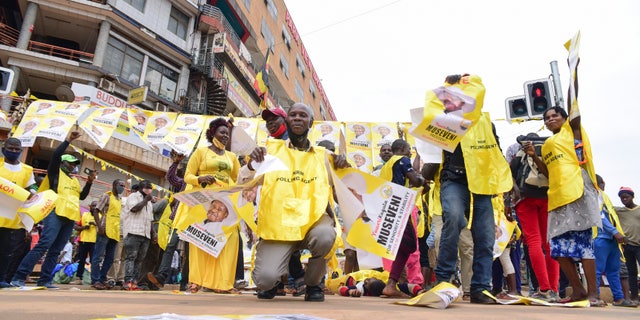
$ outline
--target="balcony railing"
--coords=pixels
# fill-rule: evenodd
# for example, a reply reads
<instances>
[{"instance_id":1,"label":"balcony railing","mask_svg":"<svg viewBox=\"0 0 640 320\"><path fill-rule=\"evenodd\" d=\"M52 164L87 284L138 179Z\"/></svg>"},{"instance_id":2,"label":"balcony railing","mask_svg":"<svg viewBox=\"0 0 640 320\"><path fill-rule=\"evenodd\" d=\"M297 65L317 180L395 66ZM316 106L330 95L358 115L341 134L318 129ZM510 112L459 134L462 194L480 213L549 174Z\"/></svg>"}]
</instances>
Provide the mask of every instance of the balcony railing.
<instances>
[{"instance_id":1,"label":"balcony railing","mask_svg":"<svg viewBox=\"0 0 640 320\"><path fill-rule=\"evenodd\" d=\"M222 23L224 30L218 30L221 32L226 32L229 40L235 45L236 53L241 43L241 40L234 30L232 26L224 16L220 10L220 9L212 5L206 4L202 8L202 14L216 19Z\"/></svg>"},{"instance_id":2,"label":"balcony railing","mask_svg":"<svg viewBox=\"0 0 640 320\"><path fill-rule=\"evenodd\" d=\"M92 63L94 56L94 54L49 44L30 40L27 50L47 55L75 61L80 61L88 63ZM17 43L19 35L19 31L5 24L0 23L0 44L15 47Z\"/></svg>"}]
</instances>

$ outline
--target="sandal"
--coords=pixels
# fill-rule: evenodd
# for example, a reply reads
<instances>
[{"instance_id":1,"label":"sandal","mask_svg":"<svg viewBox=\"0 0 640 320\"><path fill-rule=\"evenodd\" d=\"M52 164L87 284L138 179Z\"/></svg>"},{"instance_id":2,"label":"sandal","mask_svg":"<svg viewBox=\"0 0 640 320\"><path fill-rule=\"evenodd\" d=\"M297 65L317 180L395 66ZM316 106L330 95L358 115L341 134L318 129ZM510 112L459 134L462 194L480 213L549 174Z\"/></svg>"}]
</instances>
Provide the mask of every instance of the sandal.
<instances>
[{"instance_id":1,"label":"sandal","mask_svg":"<svg viewBox=\"0 0 640 320\"><path fill-rule=\"evenodd\" d=\"M595 299L597 300L589 300L590 306L591 307L606 307L607 305L607 303L600 299Z\"/></svg>"},{"instance_id":2,"label":"sandal","mask_svg":"<svg viewBox=\"0 0 640 320\"><path fill-rule=\"evenodd\" d=\"M192 293L192 294L196 293L200 290L201 286L194 283L190 283L188 289L187 288L186 293Z\"/></svg>"},{"instance_id":3,"label":"sandal","mask_svg":"<svg viewBox=\"0 0 640 320\"><path fill-rule=\"evenodd\" d=\"M614 306L621 307L632 307L634 308L638 306L630 300L623 300L620 302L612 302L613 307Z\"/></svg>"}]
</instances>

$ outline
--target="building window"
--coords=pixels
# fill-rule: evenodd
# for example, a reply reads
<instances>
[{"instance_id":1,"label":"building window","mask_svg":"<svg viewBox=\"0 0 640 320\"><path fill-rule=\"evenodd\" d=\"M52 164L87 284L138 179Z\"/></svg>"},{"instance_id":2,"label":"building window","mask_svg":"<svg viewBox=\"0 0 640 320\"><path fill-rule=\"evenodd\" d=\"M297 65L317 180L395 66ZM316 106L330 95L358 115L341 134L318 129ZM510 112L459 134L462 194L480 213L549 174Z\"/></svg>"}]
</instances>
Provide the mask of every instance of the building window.
<instances>
[{"instance_id":1,"label":"building window","mask_svg":"<svg viewBox=\"0 0 640 320\"><path fill-rule=\"evenodd\" d=\"M320 112L323 120L327 120L326 114L326 110L324 105L321 101L320 103Z\"/></svg>"},{"instance_id":2,"label":"building window","mask_svg":"<svg viewBox=\"0 0 640 320\"><path fill-rule=\"evenodd\" d=\"M283 24L282 29L282 37L284 42L289 50L291 50L291 36L287 30L286 25Z\"/></svg>"},{"instance_id":3,"label":"building window","mask_svg":"<svg viewBox=\"0 0 640 320\"><path fill-rule=\"evenodd\" d=\"M294 89L296 94L298 98L298 102L303 102L304 100L304 92L300 84L296 79L294 84L295 88Z\"/></svg>"},{"instance_id":4,"label":"building window","mask_svg":"<svg viewBox=\"0 0 640 320\"><path fill-rule=\"evenodd\" d=\"M247 12L250 12L251 2L251 0L243 0L243 2L247 10Z\"/></svg>"},{"instance_id":5,"label":"building window","mask_svg":"<svg viewBox=\"0 0 640 320\"><path fill-rule=\"evenodd\" d=\"M275 39L263 17L261 25L261 33L267 44L269 49L273 52L273 48L275 44Z\"/></svg>"},{"instance_id":6,"label":"building window","mask_svg":"<svg viewBox=\"0 0 640 320\"><path fill-rule=\"evenodd\" d=\"M301 74L304 79L305 77L306 67L299 54L296 54L296 65Z\"/></svg>"},{"instance_id":7,"label":"building window","mask_svg":"<svg viewBox=\"0 0 640 320\"><path fill-rule=\"evenodd\" d=\"M145 77L145 85L148 85L149 90L170 101L174 100L176 95L177 81L178 81L179 73L161 64L153 59L149 59Z\"/></svg>"},{"instance_id":8,"label":"building window","mask_svg":"<svg viewBox=\"0 0 640 320\"><path fill-rule=\"evenodd\" d=\"M169 19L168 30L175 34L182 39L186 39L188 26L189 22L189 17L185 14L178 10L174 7L172 7Z\"/></svg>"},{"instance_id":9,"label":"building window","mask_svg":"<svg viewBox=\"0 0 640 320\"><path fill-rule=\"evenodd\" d=\"M105 70L137 85L139 84L141 75L144 56L143 54L124 43L116 39L111 37L108 41L106 52L103 64Z\"/></svg>"},{"instance_id":10,"label":"building window","mask_svg":"<svg viewBox=\"0 0 640 320\"><path fill-rule=\"evenodd\" d=\"M273 0L265 0L265 1L267 8L268 11L272 17L274 21L277 21L278 13L278 11Z\"/></svg>"},{"instance_id":11,"label":"building window","mask_svg":"<svg viewBox=\"0 0 640 320\"><path fill-rule=\"evenodd\" d=\"M312 96L314 99L316 96L315 90L316 91L315 85L314 85L312 80L310 80L309 83L309 89Z\"/></svg>"},{"instance_id":12,"label":"building window","mask_svg":"<svg viewBox=\"0 0 640 320\"><path fill-rule=\"evenodd\" d=\"M285 56L281 52L280 59L280 66L283 72L288 79L289 77L289 66L288 61L287 61Z\"/></svg>"},{"instance_id":13,"label":"building window","mask_svg":"<svg viewBox=\"0 0 640 320\"><path fill-rule=\"evenodd\" d=\"M136 9L141 12L144 12L144 8L145 6L146 0L124 0L125 3L127 3Z\"/></svg>"}]
</instances>

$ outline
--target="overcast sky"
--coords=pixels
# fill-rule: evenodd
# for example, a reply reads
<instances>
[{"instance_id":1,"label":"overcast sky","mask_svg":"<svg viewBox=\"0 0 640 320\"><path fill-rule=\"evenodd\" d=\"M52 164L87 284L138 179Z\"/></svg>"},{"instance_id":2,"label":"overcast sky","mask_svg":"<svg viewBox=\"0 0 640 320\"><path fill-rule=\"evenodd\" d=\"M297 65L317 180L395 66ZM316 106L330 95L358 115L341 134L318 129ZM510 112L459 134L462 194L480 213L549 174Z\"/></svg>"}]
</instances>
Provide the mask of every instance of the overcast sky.
<instances>
[{"instance_id":1,"label":"overcast sky","mask_svg":"<svg viewBox=\"0 0 640 320\"><path fill-rule=\"evenodd\" d=\"M564 44L580 29L581 35L579 78L579 102L583 116L583 124L592 141L596 170L607 182L606 190L615 204L620 205L617 191L621 185L629 186L640 192L640 168L637 149L640 145L640 104L636 95L640 90L640 1L627 0L589 1L479 1L467 0L445 1L401 0L327 0L323 1L285 0L301 37L336 115L340 121L410 121L409 109L424 106L425 91L441 86L447 74L470 73L480 75L486 88L484 111L490 112L498 131L503 148L514 142L518 135L538 130L544 125L539 120L514 125L505 122L504 98L523 94L523 81L549 77L550 72L549 61L558 60L564 97L569 77ZM545 129L540 135L552 134Z\"/></svg>"}]
</instances>

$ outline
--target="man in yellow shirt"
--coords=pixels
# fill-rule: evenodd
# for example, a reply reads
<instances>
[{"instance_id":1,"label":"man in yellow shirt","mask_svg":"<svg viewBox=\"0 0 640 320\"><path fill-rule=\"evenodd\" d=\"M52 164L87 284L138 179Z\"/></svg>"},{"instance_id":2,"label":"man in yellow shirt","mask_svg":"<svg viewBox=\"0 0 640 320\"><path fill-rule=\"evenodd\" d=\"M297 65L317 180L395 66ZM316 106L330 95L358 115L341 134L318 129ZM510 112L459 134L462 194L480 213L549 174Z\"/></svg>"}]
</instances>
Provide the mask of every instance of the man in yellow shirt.
<instances>
[{"instance_id":1,"label":"man in yellow shirt","mask_svg":"<svg viewBox=\"0 0 640 320\"><path fill-rule=\"evenodd\" d=\"M72 155L64 153L70 142L80 137L80 132L72 131L66 140L61 143L53 152L47 171L47 175L40 188L44 190L52 189L59 195L56 201L56 208L43 220L44 228L40 239L36 245L22 260L10 284L15 287L23 287L26 277L32 272L34 267L46 252L46 256L41 268L41 275L37 282L37 286L43 286L49 289L58 289L51 284L53 277L52 273L60 253L68 241L73 231L73 227L80 218L79 202L88 196L95 176L95 172L89 176L84 188L80 191L80 184L77 178L71 175L78 173L80 161Z\"/></svg>"},{"instance_id":2,"label":"man in yellow shirt","mask_svg":"<svg viewBox=\"0 0 640 320\"><path fill-rule=\"evenodd\" d=\"M31 191L33 193L38 190L34 177L32 167L25 164L21 163L19 159L22 153L21 140L14 138L8 138L5 142L2 151L4 158L0 159L0 176L11 181L21 187ZM16 215L15 219L0 218L0 288L10 287L9 283L10 279L6 279L8 268L12 260L16 259L18 254L16 251L24 240L29 231L20 228L20 218Z\"/></svg>"}]
</instances>

